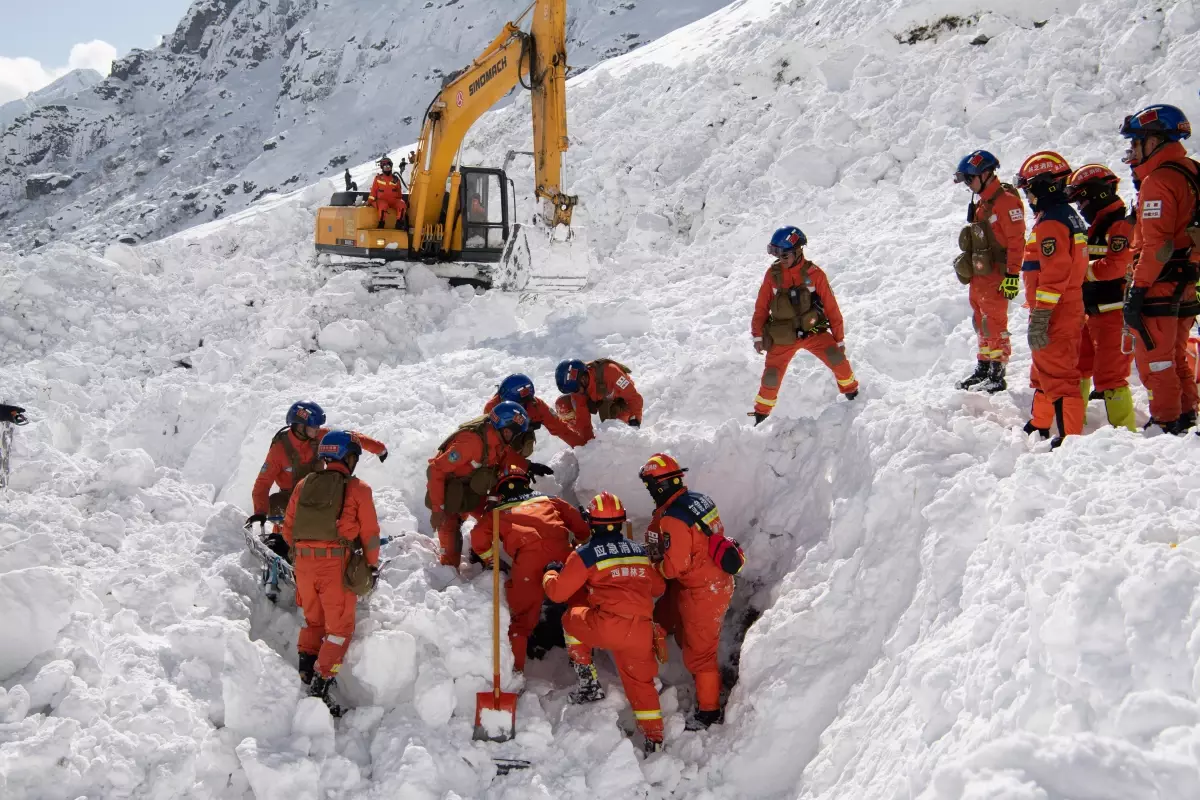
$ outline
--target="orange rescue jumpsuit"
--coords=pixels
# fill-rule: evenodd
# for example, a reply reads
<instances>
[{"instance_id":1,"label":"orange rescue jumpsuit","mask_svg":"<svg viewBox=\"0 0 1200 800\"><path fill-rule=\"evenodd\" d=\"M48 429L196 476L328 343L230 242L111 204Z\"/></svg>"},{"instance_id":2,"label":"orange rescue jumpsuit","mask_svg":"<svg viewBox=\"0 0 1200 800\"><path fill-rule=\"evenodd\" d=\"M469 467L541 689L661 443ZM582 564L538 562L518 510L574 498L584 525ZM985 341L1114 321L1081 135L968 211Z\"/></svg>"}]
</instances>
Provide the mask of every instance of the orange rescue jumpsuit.
<instances>
[{"instance_id":1,"label":"orange rescue jumpsuit","mask_svg":"<svg viewBox=\"0 0 1200 800\"><path fill-rule=\"evenodd\" d=\"M253 509L255 514L267 514L272 510L270 500L271 486L276 485L280 487L281 504L287 503L297 481L296 472L301 473L300 478L320 468L316 458L316 451L322 437L330 430L326 428L320 428L316 436L310 439L302 439L296 436L289 427L280 430L275 436L252 490ZM360 433L352 432L357 438L363 449L378 456L388 451L384 444Z\"/></svg>"},{"instance_id":2,"label":"orange rescue jumpsuit","mask_svg":"<svg viewBox=\"0 0 1200 800\"><path fill-rule=\"evenodd\" d=\"M527 414L531 431L541 426L545 427L549 433L563 441L571 447L579 446L585 443L575 429L558 415L540 398L536 396L521 405ZM502 401L499 395L494 395L485 406L484 413L488 414Z\"/></svg>"},{"instance_id":3,"label":"orange rescue jumpsuit","mask_svg":"<svg viewBox=\"0 0 1200 800\"><path fill-rule=\"evenodd\" d=\"M1122 311L1127 273L1132 257L1130 245L1133 227L1127 218L1124 203L1118 198L1098 213L1088 230L1088 253L1090 262L1082 289L1086 316L1086 329L1081 341L1079 363L1081 377L1093 377L1093 390L1101 392L1127 386L1133 355L1120 352L1124 325Z\"/></svg>"},{"instance_id":4,"label":"orange rescue jumpsuit","mask_svg":"<svg viewBox=\"0 0 1200 800\"><path fill-rule=\"evenodd\" d=\"M1027 243L1023 272L1027 303L1031 309L1052 309L1048 333L1050 344L1032 353L1030 384L1035 390L1031 421L1036 428L1049 429L1061 413L1060 433L1064 435L1081 434L1085 407L1080 392L1079 351L1084 321L1082 286L1088 266L1087 234L1083 221L1069 205L1056 205L1038 213Z\"/></svg>"},{"instance_id":5,"label":"orange rescue jumpsuit","mask_svg":"<svg viewBox=\"0 0 1200 800\"><path fill-rule=\"evenodd\" d=\"M721 683L718 662L718 649L722 624L734 590L734 577L725 571L709 556L709 536L693 521L699 519L714 533L724 535L724 529L715 505L707 496L681 489L654 512L650 528L664 544L663 559L657 567L668 581L666 594L656 607L655 618L668 632L674 634L683 651L684 664L695 680L698 710L718 712Z\"/></svg>"},{"instance_id":6,"label":"orange rescue jumpsuit","mask_svg":"<svg viewBox=\"0 0 1200 800\"><path fill-rule=\"evenodd\" d=\"M577 664L592 664L592 647L610 650L638 725L648 740L662 741L664 728L659 698L653 681L659 669L654 652L654 599L663 593L666 584L641 545L615 533L594 533L591 540L569 555L561 572L548 571L542 579L546 594L553 602L566 602L586 586L586 604L573 606L563 615L563 627L570 659Z\"/></svg>"},{"instance_id":7,"label":"orange rescue jumpsuit","mask_svg":"<svg viewBox=\"0 0 1200 800\"><path fill-rule=\"evenodd\" d=\"M514 656L514 670L524 670L528 640L538 624L545 594L541 583L544 567L552 561L565 561L572 551L571 536L578 542L586 541L590 534L587 523L577 509L561 499L531 492L524 497L497 505L490 504L471 533L471 548L485 562L493 558L493 509L500 510L500 538L502 548L513 561L505 587L511 618L508 635Z\"/></svg>"},{"instance_id":8,"label":"orange rescue jumpsuit","mask_svg":"<svg viewBox=\"0 0 1200 800\"><path fill-rule=\"evenodd\" d=\"M761 342L770 313L771 301L777 292L785 292L796 286L806 286L819 301L829 325L829 330L817 332L799 338L791 345L771 345L768 350L754 409L756 414L769 415L775 407L783 378L794 355L802 349L814 355L832 371L842 395L858 391L858 383L843 350L844 321L826 275L818 266L803 258L798 263L782 270L782 286L777 286L773 274L774 266L768 269L759 290L750 331L756 342Z\"/></svg>"},{"instance_id":9,"label":"orange rescue jumpsuit","mask_svg":"<svg viewBox=\"0 0 1200 800\"><path fill-rule=\"evenodd\" d=\"M407 206L403 197L402 184L398 175L394 174L379 173L374 179L368 198L368 203L377 209L379 214L378 227L384 227L386 211L391 210L395 212L397 225L404 218Z\"/></svg>"},{"instance_id":10,"label":"orange rescue jumpsuit","mask_svg":"<svg viewBox=\"0 0 1200 800\"><path fill-rule=\"evenodd\" d=\"M978 341L978 360L1008 362L1011 352L1011 345L1008 327L1009 300L1000 291L1001 282L1006 275L1016 276L1020 271L1023 258L1025 235L1024 208L1019 195L1004 191L1000 181L993 178L981 193L979 204L972 202L968 213L972 222L989 224L997 242L1006 249L1006 260L1004 264L994 264L992 274L972 276L969 287L969 299L973 314L973 325Z\"/></svg>"},{"instance_id":11,"label":"orange rescue jumpsuit","mask_svg":"<svg viewBox=\"0 0 1200 800\"><path fill-rule=\"evenodd\" d=\"M429 460L429 476L427 490L432 512L445 514L441 524L436 528L441 551L440 564L458 567L461 560L461 525L469 516L478 519L484 508L483 500L473 509L456 513L445 513L445 482L452 477L468 477L477 469L485 467L499 468L503 465L528 466L528 461L517 451L505 443L495 428L485 422L484 433L486 440L486 460L484 443L477 434L470 430L457 432L437 455Z\"/></svg>"},{"instance_id":12,"label":"orange rescue jumpsuit","mask_svg":"<svg viewBox=\"0 0 1200 800\"><path fill-rule=\"evenodd\" d=\"M338 673L355 628L356 594L343 585L343 574L350 549L329 541L293 541L293 527L303 479L288 502L282 535L294 554L294 568L297 601L303 610L305 624L299 633L298 648L300 654L317 654L316 670L323 678L333 677ZM360 541L366 560L373 566L379 564L380 528L370 486L358 478L349 476L345 486L343 509L337 520L337 533L349 542ZM341 462L331 462L326 468L348 474L348 468Z\"/></svg>"},{"instance_id":13,"label":"orange rescue jumpsuit","mask_svg":"<svg viewBox=\"0 0 1200 800\"><path fill-rule=\"evenodd\" d=\"M1195 175L1195 170L1181 142L1169 142L1133 171L1140 182L1134 244L1135 267L1133 281L1134 287L1148 287L1142 320L1154 343L1149 350L1141 335L1135 334L1135 361L1141 381L1148 391L1151 416L1159 425L1174 422L1185 412L1195 411L1197 407L1197 386L1188 369L1186 351L1189 334L1195 320L1195 263L1189 264L1187 250L1192 244L1186 230L1193 220L1196 200L1185 177L1164 163L1178 162Z\"/></svg>"},{"instance_id":14,"label":"orange rescue jumpsuit","mask_svg":"<svg viewBox=\"0 0 1200 800\"><path fill-rule=\"evenodd\" d=\"M625 400L625 408L617 414L615 418L628 424L632 419L641 422L644 402L630 375L617 364L611 361L588 363L588 384L572 394L560 396L556 402L556 409L560 418L572 427L575 434L574 442L563 439L573 446L581 446L595 438L592 417L600 403L605 400ZM603 393L597 376L598 369L602 369Z\"/></svg>"}]
</instances>

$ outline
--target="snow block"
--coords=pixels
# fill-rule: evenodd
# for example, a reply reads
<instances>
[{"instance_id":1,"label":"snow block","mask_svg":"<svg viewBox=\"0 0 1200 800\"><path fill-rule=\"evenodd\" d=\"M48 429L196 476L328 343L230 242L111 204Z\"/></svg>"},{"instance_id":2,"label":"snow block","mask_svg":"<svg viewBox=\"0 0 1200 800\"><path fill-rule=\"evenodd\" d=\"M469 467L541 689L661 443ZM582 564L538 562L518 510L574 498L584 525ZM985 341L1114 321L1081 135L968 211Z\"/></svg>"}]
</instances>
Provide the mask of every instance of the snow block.
<instances>
[{"instance_id":1,"label":"snow block","mask_svg":"<svg viewBox=\"0 0 1200 800\"><path fill-rule=\"evenodd\" d=\"M354 678L369 693L369 704L390 707L398 704L417 679L416 658L417 643L415 637L404 631L387 630L374 632L361 639L354 639L346 659Z\"/></svg>"},{"instance_id":2,"label":"snow block","mask_svg":"<svg viewBox=\"0 0 1200 800\"><path fill-rule=\"evenodd\" d=\"M250 640L241 634L226 636L224 666L222 674L222 692L226 727L242 735L265 741L281 739L291 734L294 709L301 696L301 685L295 666L286 663L263 642Z\"/></svg>"},{"instance_id":3,"label":"snow block","mask_svg":"<svg viewBox=\"0 0 1200 800\"><path fill-rule=\"evenodd\" d=\"M62 571L40 566L0 574L0 640L5 643L0 649L0 681L26 667L35 657L53 646L59 633L69 621L71 607L75 594L73 583Z\"/></svg>"},{"instance_id":4,"label":"snow block","mask_svg":"<svg viewBox=\"0 0 1200 800\"><path fill-rule=\"evenodd\" d=\"M289 752L263 752L255 738L247 738L237 746L236 751L242 766L248 778L256 800L316 800L320 797L319 785L320 771L314 760Z\"/></svg>"},{"instance_id":5,"label":"snow block","mask_svg":"<svg viewBox=\"0 0 1200 800\"><path fill-rule=\"evenodd\" d=\"M447 671L442 666L440 661L423 663L416 681L414 704L421 719L427 724L433 726L440 726L448 723L457 705L454 682Z\"/></svg>"}]
</instances>

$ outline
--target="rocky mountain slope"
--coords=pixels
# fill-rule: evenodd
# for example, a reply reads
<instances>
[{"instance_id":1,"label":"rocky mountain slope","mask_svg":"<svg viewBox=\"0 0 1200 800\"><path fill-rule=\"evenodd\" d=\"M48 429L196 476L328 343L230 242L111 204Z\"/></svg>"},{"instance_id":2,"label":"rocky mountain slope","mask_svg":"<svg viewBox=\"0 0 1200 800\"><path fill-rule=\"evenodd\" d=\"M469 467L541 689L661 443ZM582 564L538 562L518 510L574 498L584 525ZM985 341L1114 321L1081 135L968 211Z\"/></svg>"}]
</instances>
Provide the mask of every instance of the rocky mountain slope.
<instances>
[{"instance_id":1,"label":"rocky mountain slope","mask_svg":"<svg viewBox=\"0 0 1200 800\"><path fill-rule=\"evenodd\" d=\"M109 78L68 98L40 104L0 128L0 221L8 240L25 249L60 239L90 245L122 235L151 239L234 211L269 193L287 191L417 138L423 111L447 73L464 65L529 4L527 0L222 0L195 0L171 37L153 51L136 50L114 64ZM721 7L724 0L569 0L569 52L571 65L577 72L607 57L624 52Z\"/></svg>"}]
</instances>

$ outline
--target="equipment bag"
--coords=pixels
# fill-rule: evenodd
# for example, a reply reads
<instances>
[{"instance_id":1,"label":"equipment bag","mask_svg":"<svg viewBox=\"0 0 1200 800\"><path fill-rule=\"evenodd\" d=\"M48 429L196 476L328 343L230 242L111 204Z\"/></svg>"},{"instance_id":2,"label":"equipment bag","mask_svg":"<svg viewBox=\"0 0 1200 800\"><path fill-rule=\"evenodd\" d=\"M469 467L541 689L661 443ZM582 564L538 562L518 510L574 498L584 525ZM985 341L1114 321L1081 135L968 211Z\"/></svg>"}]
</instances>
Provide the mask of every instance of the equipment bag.
<instances>
[{"instance_id":1,"label":"equipment bag","mask_svg":"<svg viewBox=\"0 0 1200 800\"><path fill-rule=\"evenodd\" d=\"M346 589L361 597L367 595L374 589L375 583L372 577L371 568L360 546L345 540L342 540L351 551L347 559L343 573L343 584Z\"/></svg>"}]
</instances>

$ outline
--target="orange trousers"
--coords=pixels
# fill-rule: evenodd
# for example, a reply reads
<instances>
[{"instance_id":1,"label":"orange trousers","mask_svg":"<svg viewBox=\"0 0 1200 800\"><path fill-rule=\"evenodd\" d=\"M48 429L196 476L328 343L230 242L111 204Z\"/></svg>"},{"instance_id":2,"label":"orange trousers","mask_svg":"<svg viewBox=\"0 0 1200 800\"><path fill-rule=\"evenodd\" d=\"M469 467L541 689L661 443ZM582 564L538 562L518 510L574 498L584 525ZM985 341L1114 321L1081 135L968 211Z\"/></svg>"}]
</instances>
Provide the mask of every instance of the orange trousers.
<instances>
[{"instance_id":1,"label":"orange trousers","mask_svg":"<svg viewBox=\"0 0 1200 800\"><path fill-rule=\"evenodd\" d=\"M720 691L721 683L718 662L718 651L722 622L733 595L733 582L731 577L725 586L704 585L696 588L683 588L676 579L667 581L667 590L655 607L655 619L668 633L674 635L682 650L684 665L693 676L696 686L697 708L702 711L716 711L720 709Z\"/></svg>"},{"instance_id":2,"label":"orange trousers","mask_svg":"<svg viewBox=\"0 0 1200 800\"><path fill-rule=\"evenodd\" d=\"M663 717L654 680L658 672L658 663L654 655L653 622L649 619L632 619L611 614L586 606L572 606L564 615L562 621L570 661L580 664L592 664L592 648L602 648L611 652L636 721L648 740L662 741L664 732Z\"/></svg>"},{"instance_id":3,"label":"orange trousers","mask_svg":"<svg viewBox=\"0 0 1200 800\"><path fill-rule=\"evenodd\" d=\"M1134 355L1121 353L1121 347L1124 321L1120 309L1086 317L1085 328L1081 338L1078 363L1081 378L1092 377L1095 391L1104 391L1127 386Z\"/></svg>"},{"instance_id":4,"label":"orange trousers","mask_svg":"<svg viewBox=\"0 0 1200 800\"><path fill-rule=\"evenodd\" d=\"M378 227L383 228L385 224L386 214L388 210L394 211L398 222L405 216L407 206L404 200L398 197L393 199L380 196L376 199L375 203L379 216Z\"/></svg>"},{"instance_id":5,"label":"orange trousers","mask_svg":"<svg viewBox=\"0 0 1200 800\"><path fill-rule=\"evenodd\" d=\"M769 415L776 405L783 378L794 355L802 349L814 355L832 371L837 381L839 391L843 394L857 391L858 385L848 360L830 332L822 332L797 340L794 344L783 346L773 345L767 352L759 392L755 399L754 413Z\"/></svg>"},{"instance_id":6,"label":"orange trousers","mask_svg":"<svg viewBox=\"0 0 1200 800\"><path fill-rule=\"evenodd\" d=\"M1050 340L1047 346L1032 353L1032 364L1030 372L1030 386L1036 390L1033 402L1031 421L1037 428L1051 428L1057 420L1060 436L1082 434L1085 408L1080 392L1079 350L1083 332L1084 316L1081 298L1068 298L1064 296L1052 314L1048 333Z\"/></svg>"},{"instance_id":7,"label":"orange trousers","mask_svg":"<svg viewBox=\"0 0 1200 800\"><path fill-rule=\"evenodd\" d=\"M342 585L345 560L341 557L296 556L295 562L296 598L303 612L304 624L299 633L298 648L299 653L317 655L316 671L322 676L328 678L338 673L354 632L357 596Z\"/></svg>"},{"instance_id":8,"label":"orange trousers","mask_svg":"<svg viewBox=\"0 0 1200 800\"><path fill-rule=\"evenodd\" d=\"M1196 317L1144 317L1144 323L1154 343L1154 348L1148 350L1141 335L1135 333L1134 358L1141 381L1147 389L1151 416L1159 424L1174 422L1184 412L1196 410L1198 402L1197 385L1187 362L1187 342Z\"/></svg>"},{"instance_id":9,"label":"orange trousers","mask_svg":"<svg viewBox=\"0 0 1200 800\"><path fill-rule=\"evenodd\" d=\"M973 277L969 285L969 300L973 313L972 320L978 343L978 353L977 360L1007 363L1011 353L1011 346L1008 323L1009 300L999 291L1004 275L1003 271L990 275Z\"/></svg>"},{"instance_id":10,"label":"orange trousers","mask_svg":"<svg viewBox=\"0 0 1200 800\"><path fill-rule=\"evenodd\" d=\"M442 524L437 530L440 549L440 563L458 568L461 562L462 544L461 527L468 518L477 519L483 509L481 504L477 511L459 514L453 514L447 513Z\"/></svg>"},{"instance_id":11,"label":"orange trousers","mask_svg":"<svg viewBox=\"0 0 1200 800\"><path fill-rule=\"evenodd\" d=\"M552 561L564 562L572 550L566 542L558 543L545 542L539 547L525 547L519 551L513 563L505 586L510 615L509 637L514 657L514 670L523 671L525 665L528 640L537 626L545 596L541 583L544 567Z\"/></svg>"}]
</instances>

